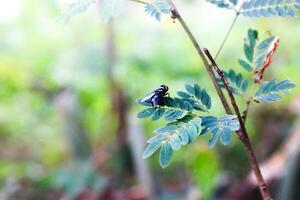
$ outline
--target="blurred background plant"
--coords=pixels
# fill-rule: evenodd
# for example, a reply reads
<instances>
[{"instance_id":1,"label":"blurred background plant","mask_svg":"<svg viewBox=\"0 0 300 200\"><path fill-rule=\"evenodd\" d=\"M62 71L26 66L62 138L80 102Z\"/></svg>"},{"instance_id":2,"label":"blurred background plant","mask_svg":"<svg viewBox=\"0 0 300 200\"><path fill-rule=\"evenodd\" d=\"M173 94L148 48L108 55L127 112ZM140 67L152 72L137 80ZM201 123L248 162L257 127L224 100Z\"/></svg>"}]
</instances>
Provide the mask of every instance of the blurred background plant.
<instances>
[{"instance_id":1,"label":"blurred background plant","mask_svg":"<svg viewBox=\"0 0 300 200\"><path fill-rule=\"evenodd\" d=\"M86 11L67 20L58 20L63 8L74 1L56 1L12 0L1 3L0 12L0 157L0 199L103 199L107 200L134 199L259 199L259 192L254 188L255 182L249 173L249 164L242 145L234 139L230 147L218 145L214 150L208 149L207 138L200 139L192 145L176 153L171 166L164 170L159 167L156 155L148 161L141 160L146 138L150 138L155 127L162 126L161 122L151 123L146 120L141 123L135 118L139 109L134 100L163 83L168 84L171 95L184 88L184 83L197 83L203 87L213 89L198 61L193 48L180 28L169 17L161 16L161 23L144 14L144 7L133 3L126 5L126 12L120 13L120 17L105 24L101 23L98 6L87 7ZM300 111L299 90L295 90L292 94L282 102L262 107L258 106L249 113L249 127L252 139L257 147L257 155L269 182L275 199L300 199L296 191L300 179L299 166L299 151L298 143L300 139L299 115ZM242 46L247 28L254 28L267 35L270 31L279 37L281 42L272 66L265 75L267 78L290 79L299 85L299 76L300 39L296 36L300 35L299 18L290 18L286 19L275 17L255 20L246 18L239 19L218 60L226 70L238 67L236 59L242 56ZM216 52L233 18L235 13L220 9L204 1L184 0L177 3L183 15L202 45ZM215 93L210 92L214 106L211 112L222 114L223 110Z\"/></svg>"}]
</instances>

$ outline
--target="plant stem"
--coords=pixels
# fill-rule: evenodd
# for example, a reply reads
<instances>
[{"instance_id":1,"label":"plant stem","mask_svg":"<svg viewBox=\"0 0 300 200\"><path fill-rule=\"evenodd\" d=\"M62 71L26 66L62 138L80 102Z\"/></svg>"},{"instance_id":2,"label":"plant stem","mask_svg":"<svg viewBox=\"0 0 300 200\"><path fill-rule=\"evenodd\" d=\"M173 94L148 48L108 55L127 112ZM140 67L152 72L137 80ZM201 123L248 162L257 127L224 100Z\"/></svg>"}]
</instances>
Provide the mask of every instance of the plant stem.
<instances>
[{"instance_id":1,"label":"plant stem","mask_svg":"<svg viewBox=\"0 0 300 200\"><path fill-rule=\"evenodd\" d=\"M248 101L247 99L246 106L246 107L244 111L243 112L242 119L243 117L244 124L246 124L247 117L249 109L251 103L251 99L249 99Z\"/></svg>"},{"instance_id":2,"label":"plant stem","mask_svg":"<svg viewBox=\"0 0 300 200\"><path fill-rule=\"evenodd\" d=\"M232 31L234 26L235 25L240 14L240 12L238 11L236 11L236 14L229 29L228 30L228 31L218 50L214 58L214 60L218 60L217 59L221 52L224 46Z\"/></svg>"},{"instance_id":3,"label":"plant stem","mask_svg":"<svg viewBox=\"0 0 300 200\"><path fill-rule=\"evenodd\" d=\"M231 103L238 117L239 122L241 127L239 131L237 131L239 138L245 146L248 154L251 165L257 179L260 190L264 200L272 200L267 187L263 178L257 161L251 144L240 112L234 97L224 76L223 72L219 69L211 55L207 49L205 49L205 52L209 58L213 67L214 67L218 74L221 78L225 86L231 101ZM228 103L219 85L218 85L216 77L209 63L196 39L181 16L174 4L172 0L168 0L172 8L171 10L173 19L178 19L178 20L186 33L193 44L197 52L209 75L213 83L223 105L227 114L233 114ZM225 41L221 48L222 49L233 27L232 25L229 31L228 35L225 39ZM137 0L130 0L135 2L144 3ZM236 19L235 18L233 25L235 24Z\"/></svg>"},{"instance_id":4,"label":"plant stem","mask_svg":"<svg viewBox=\"0 0 300 200\"><path fill-rule=\"evenodd\" d=\"M243 119L238 106L236 102L235 98L225 77L223 72L218 66L208 50L209 49L204 49L205 54L206 54L215 70L220 77L225 87L230 98L231 103L234 109L240 124L240 129L237 133L239 137L239 138L245 146L251 163L251 166L254 172L258 182L258 185L264 200L272 200L272 199L262 175L256 158L249 138Z\"/></svg>"},{"instance_id":5,"label":"plant stem","mask_svg":"<svg viewBox=\"0 0 300 200\"><path fill-rule=\"evenodd\" d=\"M201 60L205 67L208 74L211 79L223 105L225 109L226 113L230 114L231 113L232 113L229 105L223 93L223 92L217 82L217 80L214 73L207 60L201 48L196 39L183 19L172 1L173 0L169 0L169 2L172 8L171 10L173 19L178 19L178 20L186 33L193 44Z\"/></svg>"}]
</instances>

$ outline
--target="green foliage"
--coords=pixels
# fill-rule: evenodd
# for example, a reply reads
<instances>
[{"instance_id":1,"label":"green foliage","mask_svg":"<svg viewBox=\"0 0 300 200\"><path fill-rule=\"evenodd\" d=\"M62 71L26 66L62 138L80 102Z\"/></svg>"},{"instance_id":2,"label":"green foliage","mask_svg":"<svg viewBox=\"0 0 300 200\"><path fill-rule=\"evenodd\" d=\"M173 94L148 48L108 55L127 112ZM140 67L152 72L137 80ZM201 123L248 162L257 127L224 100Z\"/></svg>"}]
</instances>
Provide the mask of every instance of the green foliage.
<instances>
[{"instance_id":1,"label":"green foliage","mask_svg":"<svg viewBox=\"0 0 300 200\"><path fill-rule=\"evenodd\" d=\"M208 94L205 89L203 89L197 84L193 85L186 85L186 91L178 91L177 93L179 97L172 98L168 97L163 98L164 102L164 106L153 108L155 107L148 108L138 113L138 118L146 118L151 117L151 120L155 121L163 117L168 121L173 121L181 118L185 116L194 110L205 112L208 112L212 105L210 96ZM141 105L145 105L145 104L138 101Z\"/></svg>"},{"instance_id":2,"label":"green foliage","mask_svg":"<svg viewBox=\"0 0 300 200\"><path fill-rule=\"evenodd\" d=\"M105 24L109 19L114 17L114 18L119 16L122 12L124 8L125 2L125 0L100 0L100 15L101 19Z\"/></svg>"},{"instance_id":3,"label":"green foliage","mask_svg":"<svg viewBox=\"0 0 300 200\"><path fill-rule=\"evenodd\" d=\"M297 8L299 11L300 7L300 0L251 0L249 1L245 1L242 5L241 9L241 13L243 16L250 17L265 17L276 16L285 17L289 16L294 17L296 16L296 12Z\"/></svg>"},{"instance_id":4,"label":"green foliage","mask_svg":"<svg viewBox=\"0 0 300 200\"><path fill-rule=\"evenodd\" d=\"M144 152L143 157L145 159L149 157L160 149L160 165L164 168L168 166L174 151L179 150L182 146L193 143L199 135L209 133L207 132L217 133L221 138L222 144L228 144L231 139L231 132L239 128L238 123L234 116L225 115L219 119L215 117L203 117L194 113L195 111L208 112L212 105L211 103L211 99L206 90L201 88L198 84L191 85L187 84L185 87L185 91L177 91L178 97L173 98L169 97L164 97L164 106L158 107L150 107L138 113L138 118L151 118L152 121L157 120L163 117L169 123L162 127L154 131L156 135L147 141L148 144ZM206 123L202 124L202 118L205 119ZM138 101L141 105L146 106L146 105ZM212 122L207 120L213 118ZM203 131L203 125L205 129Z\"/></svg>"},{"instance_id":5,"label":"green foliage","mask_svg":"<svg viewBox=\"0 0 300 200\"><path fill-rule=\"evenodd\" d=\"M247 39L245 40L244 47L244 53L246 60L240 59L238 59L238 63L245 69L250 72L253 70L252 64L254 56L255 48L258 38L258 33L256 30L250 29L248 30Z\"/></svg>"},{"instance_id":6,"label":"green foliage","mask_svg":"<svg viewBox=\"0 0 300 200\"><path fill-rule=\"evenodd\" d=\"M252 64L250 64L246 61L242 59L238 59L238 61L239 65L243 67L243 68L249 72L251 72L253 69L254 68L250 65Z\"/></svg>"},{"instance_id":7,"label":"green foliage","mask_svg":"<svg viewBox=\"0 0 300 200\"><path fill-rule=\"evenodd\" d=\"M245 69L250 72L258 72L263 69L269 66L271 62L271 58L278 45L279 39L278 37L274 36L270 36L262 41L259 42L258 37L258 32L255 30L249 29L248 32L248 36L244 44L244 54L246 59L238 59L238 63Z\"/></svg>"},{"instance_id":8,"label":"green foliage","mask_svg":"<svg viewBox=\"0 0 300 200\"><path fill-rule=\"evenodd\" d=\"M228 1L224 0L206 0L210 3L215 5L220 8L232 9L233 8L237 5L238 1L239 0L226 0Z\"/></svg>"},{"instance_id":9,"label":"green foliage","mask_svg":"<svg viewBox=\"0 0 300 200\"><path fill-rule=\"evenodd\" d=\"M141 118L146 118L151 117L151 120L154 121L159 119L162 117L163 117L168 121L172 121L181 118L187 114L187 111L180 108L172 107L158 107L156 108L148 108L138 113L138 117Z\"/></svg>"},{"instance_id":10,"label":"green foliage","mask_svg":"<svg viewBox=\"0 0 300 200\"><path fill-rule=\"evenodd\" d=\"M295 87L295 84L288 80L284 80L279 82L276 82L276 80L272 80L270 81L265 83L260 86L259 90L255 93L254 100L257 102L270 103L278 101L282 99L281 94L288 94L286 91Z\"/></svg>"},{"instance_id":11,"label":"green foliage","mask_svg":"<svg viewBox=\"0 0 300 200\"><path fill-rule=\"evenodd\" d=\"M59 18L59 20L61 20L65 22L69 22L72 17L76 15L80 14L86 11L92 5L96 3L96 0L79 0L75 2L67 6L67 7L62 13Z\"/></svg>"},{"instance_id":12,"label":"green foliage","mask_svg":"<svg viewBox=\"0 0 300 200\"><path fill-rule=\"evenodd\" d=\"M263 64L265 61L270 52L274 49L275 43L279 40L278 37L272 36L271 36L266 39L262 41L256 46L255 53L255 58L256 58L254 62L255 70L258 71L262 69L264 67Z\"/></svg>"},{"instance_id":13,"label":"green foliage","mask_svg":"<svg viewBox=\"0 0 300 200\"><path fill-rule=\"evenodd\" d=\"M202 118L202 124L205 128L204 129L203 134L207 132L212 132L212 136L209 141L209 145L211 148L215 146L219 138L221 142L221 143L225 145L229 144L232 138L232 132L235 131L239 130L240 126L239 122L236 118L236 116L230 115L226 115L224 116L219 118L219 119L213 116L209 116L205 117Z\"/></svg>"},{"instance_id":14,"label":"green foliage","mask_svg":"<svg viewBox=\"0 0 300 200\"><path fill-rule=\"evenodd\" d=\"M151 16L151 17L155 17L159 22L161 19L161 15L164 14L170 14L170 10L171 8L167 1L168 0L155 0L151 3L147 3L145 7L145 12Z\"/></svg>"},{"instance_id":15,"label":"green foliage","mask_svg":"<svg viewBox=\"0 0 300 200\"><path fill-rule=\"evenodd\" d=\"M201 88L198 84L193 85L195 86L190 85L186 85L185 87L186 91L181 91L177 92L177 94L192 105L193 109L200 111L207 112L211 107L212 106L211 99L206 90Z\"/></svg>"},{"instance_id":16,"label":"green foliage","mask_svg":"<svg viewBox=\"0 0 300 200\"><path fill-rule=\"evenodd\" d=\"M229 70L228 72L224 72L224 75L226 79L227 80L231 90L234 94L243 96L247 89L249 84L249 80L245 79L244 78L242 74L238 73L237 73L233 70ZM218 79L218 83L222 88L226 88L225 87L221 79L219 77Z\"/></svg>"},{"instance_id":17,"label":"green foliage","mask_svg":"<svg viewBox=\"0 0 300 200\"><path fill-rule=\"evenodd\" d=\"M180 149L184 145L194 142L197 138L197 136L201 134L202 129L201 125L202 121L201 118L190 115L188 115L181 119L180 119L154 131L157 135L151 138L147 141L148 145L145 150L143 156L144 159L148 158L154 153L161 147L160 152L160 165L164 168L168 165L171 159L174 150L176 151Z\"/></svg>"}]
</instances>

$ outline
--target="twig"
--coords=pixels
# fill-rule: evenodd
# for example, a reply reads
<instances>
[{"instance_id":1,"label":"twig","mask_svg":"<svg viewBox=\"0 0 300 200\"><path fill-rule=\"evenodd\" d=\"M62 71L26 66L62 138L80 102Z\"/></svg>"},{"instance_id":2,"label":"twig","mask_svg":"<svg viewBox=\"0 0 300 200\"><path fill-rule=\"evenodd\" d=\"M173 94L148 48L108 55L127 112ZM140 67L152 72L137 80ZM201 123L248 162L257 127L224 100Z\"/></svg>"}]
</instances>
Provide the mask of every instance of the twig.
<instances>
[{"instance_id":1,"label":"twig","mask_svg":"<svg viewBox=\"0 0 300 200\"><path fill-rule=\"evenodd\" d=\"M183 19L172 1L173 0L169 0L169 2L172 8L171 10L173 19L178 19L178 20L186 33L193 44L198 54L208 73L211 79L223 105L226 112L226 113L231 114L232 112L228 103L223 93L223 92L218 84L217 80L214 73L209 64L201 48L196 39Z\"/></svg>"},{"instance_id":2,"label":"twig","mask_svg":"<svg viewBox=\"0 0 300 200\"><path fill-rule=\"evenodd\" d=\"M255 174L256 178L258 182L258 185L264 200L272 200L272 199L262 175L251 144L250 141L243 119L238 106L236 102L235 98L225 77L223 72L218 66L208 50L209 49L204 49L204 51L211 63L217 73L220 77L225 87L230 98L231 103L234 109L241 127L239 131L237 131L239 138L245 146L251 163L251 166Z\"/></svg>"},{"instance_id":3,"label":"twig","mask_svg":"<svg viewBox=\"0 0 300 200\"><path fill-rule=\"evenodd\" d=\"M260 190L264 200L272 200L259 168L253 149L251 144L240 112L234 97L231 91L222 71L218 67L211 55L207 49L204 50L210 60L212 65L215 69L222 80L225 86L231 101L231 103L238 117L239 122L241 126L241 128L237 133L240 139L245 146L251 163L251 166L256 176ZM213 83L221 101L227 114L233 114L228 103L219 85L218 85L216 77L209 63L196 39L181 16L174 4L172 0L168 0L171 6L172 18L178 20L186 33L193 44L197 52L209 75ZM136 0L130 0L136 2Z\"/></svg>"},{"instance_id":4,"label":"twig","mask_svg":"<svg viewBox=\"0 0 300 200\"><path fill-rule=\"evenodd\" d=\"M246 107L244 111L243 112L243 113L242 117L245 125L246 122L248 113L251 102L252 102L250 98L248 101L247 99L246 106Z\"/></svg>"},{"instance_id":5,"label":"twig","mask_svg":"<svg viewBox=\"0 0 300 200\"><path fill-rule=\"evenodd\" d=\"M238 11L236 11L236 14L229 29L228 30L228 31L219 48L214 58L214 60L218 60L217 59L221 52L224 46L232 31L234 26L235 25L240 14L240 12Z\"/></svg>"}]
</instances>

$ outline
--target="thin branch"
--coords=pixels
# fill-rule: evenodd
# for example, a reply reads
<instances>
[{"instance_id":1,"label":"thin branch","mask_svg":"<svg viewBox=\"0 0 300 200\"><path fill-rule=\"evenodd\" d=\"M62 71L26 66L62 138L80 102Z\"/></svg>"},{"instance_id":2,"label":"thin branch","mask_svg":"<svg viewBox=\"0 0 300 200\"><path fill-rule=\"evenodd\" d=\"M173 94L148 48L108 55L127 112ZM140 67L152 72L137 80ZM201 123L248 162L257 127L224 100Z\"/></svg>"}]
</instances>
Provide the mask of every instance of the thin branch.
<instances>
[{"instance_id":1,"label":"thin branch","mask_svg":"<svg viewBox=\"0 0 300 200\"><path fill-rule=\"evenodd\" d=\"M246 103L246 107L244 111L243 112L242 119L243 117L244 124L246 124L247 117L249 110L250 105L252 101L251 100L250 98Z\"/></svg>"},{"instance_id":2,"label":"thin branch","mask_svg":"<svg viewBox=\"0 0 300 200\"><path fill-rule=\"evenodd\" d=\"M218 84L217 80L214 73L209 64L201 48L196 39L183 19L172 1L173 0L169 0L169 2L172 8L171 10L173 19L178 19L178 20L186 33L193 44L200 58L206 69L206 70L210 77L218 94L223 105L225 109L226 113L231 114L232 112L228 103L223 93L223 92Z\"/></svg>"},{"instance_id":3,"label":"thin branch","mask_svg":"<svg viewBox=\"0 0 300 200\"><path fill-rule=\"evenodd\" d=\"M232 31L234 26L235 25L239 15L239 12L237 12L231 25L230 28L229 28L227 33L218 50L216 54L214 59L217 60L217 59L221 52L224 46Z\"/></svg>"},{"instance_id":4,"label":"thin branch","mask_svg":"<svg viewBox=\"0 0 300 200\"><path fill-rule=\"evenodd\" d=\"M225 37L222 42L214 58L214 60L218 60L217 59L221 52L232 31L234 26L235 25L240 14L240 12L238 11L236 11L236 14L229 29L228 28L228 32L227 32Z\"/></svg>"},{"instance_id":5,"label":"thin branch","mask_svg":"<svg viewBox=\"0 0 300 200\"><path fill-rule=\"evenodd\" d=\"M235 98L225 77L223 72L218 66L212 56L208 50L209 49L204 49L204 51L211 63L217 73L220 77L225 87L230 98L231 103L234 109L241 127L239 131L237 131L239 138L245 146L248 154L251 165L257 179L259 188L263 197L264 200L272 200L272 199L262 175L252 147L243 119L238 106L236 102Z\"/></svg>"},{"instance_id":6,"label":"thin branch","mask_svg":"<svg viewBox=\"0 0 300 200\"><path fill-rule=\"evenodd\" d=\"M127 0L130 1L143 4L148 4L148 2L140 0Z\"/></svg>"}]
</instances>

